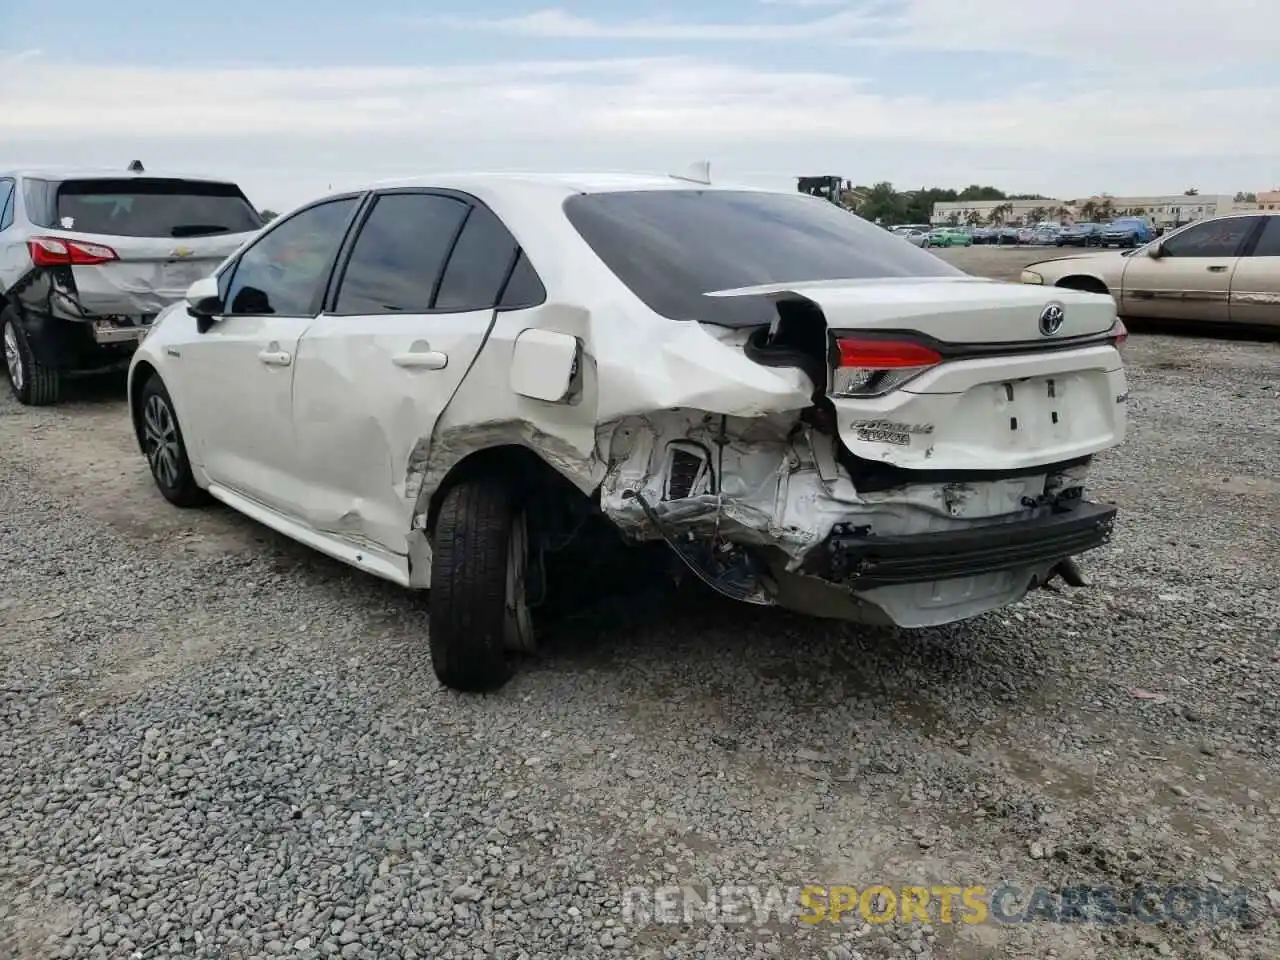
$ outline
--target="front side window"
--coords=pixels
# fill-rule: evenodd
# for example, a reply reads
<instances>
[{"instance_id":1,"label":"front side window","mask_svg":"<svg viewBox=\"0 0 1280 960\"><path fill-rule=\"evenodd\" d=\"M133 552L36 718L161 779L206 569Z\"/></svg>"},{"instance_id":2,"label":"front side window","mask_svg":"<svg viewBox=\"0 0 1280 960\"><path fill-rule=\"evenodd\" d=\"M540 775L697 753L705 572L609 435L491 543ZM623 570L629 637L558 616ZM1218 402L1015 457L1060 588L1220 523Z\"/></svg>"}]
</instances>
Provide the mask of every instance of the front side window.
<instances>
[{"instance_id":1,"label":"front side window","mask_svg":"<svg viewBox=\"0 0 1280 960\"><path fill-rule=\"evenodd\" d=\"M334 312L342 314L420 313L430 310L445 261L469 212L468 204L453 198L431 194L393 193L380 196L361 228L342 276Z\"/></svg>"},{"instance_id":2,"label":"front side window","mask_svg":"<svg viewBox=\"0 0 1280 960\"><path fill-rule=\"evenodd\" d=\"M1201 222L1164 241L1162 248L1163 255L1167 257L1237 257L1244 242L1252 232L1257 222L1256 217L1230 217L1224 219Z\"/></svg>"},{"instance_id":3,"label":"front side window","mask_svg":"<svg viewBox=\"0 0 1280 960\"><path fill-rule=\"evenodd\" d=\"M267 314L298 317L314 315L319 294L358 201L356 197L347 197L306 208L276 225L242 254L233 270L224 300L228 314Z\"/></svg>"},{"instance_id":4,"label":"front side window","mask_svg":"<svg viewBox=\"0 0 1280 960\"><path fill-rule=\"evenodd\" d=\"M637 297L656 312L677 320L700 320L731 325L767 324L774 314L773 305L758 298L707 297L712 292L769 284L815 281L965 276L962 272L920 248L900 242L888 232L827 201L798 195L726 190L663 189L574 195L564 202L565 215L594 252Z\"/></svg>"}]
</instances>

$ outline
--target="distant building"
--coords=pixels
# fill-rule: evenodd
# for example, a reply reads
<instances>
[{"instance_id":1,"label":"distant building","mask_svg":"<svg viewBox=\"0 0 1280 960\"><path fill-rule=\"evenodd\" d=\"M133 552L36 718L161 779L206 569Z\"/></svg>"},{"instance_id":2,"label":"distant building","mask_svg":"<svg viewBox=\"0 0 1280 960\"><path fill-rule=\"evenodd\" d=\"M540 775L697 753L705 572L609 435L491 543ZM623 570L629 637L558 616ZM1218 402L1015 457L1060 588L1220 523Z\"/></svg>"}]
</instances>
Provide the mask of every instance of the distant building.
<instances>
[{"instance_id":1,"label":"distant building","mask_svg":"<svg viewBox=\"0 0 1280 960\"><path fill-rule=\"evenodd\" d=\"M1065 203L1055 198L1031 200L987 200L939 201L934 204L931 220L932 225L944 225L954 222L961 225L980 219L983 224L990 223L992 212L998 208L1013 209L1004 218L1005 223L1024 223L1038 219L1058 220L1054 212Z\"/></svg>"},{"instance_id":2,"label":"distant building","mask_svg":"<svg viewBox=\"0 0 1280 960\"><path fill-rule=\"evenodd\" d=\"M1117 196L1100 195L1074 200L1069 204L1080 217L1084 217L1086 204L1092 204L1092 216L1096 218L1105 217L1101 210L1110 209L1113 216L1135 215L1149 217L1157 226L1167 228L1244 209L1248 209L1250 205L1238 203L1231 194L1205 195L1167 194L1169 195Z\"/></svg>"},{"instance_id":3,"label":"distant building","mask_svg":"<svg viewBox=\"0 0 1280 960\"><path fill-rule=\"evenodd\" d=\"M1273 190L1269 191L1261 191L1256 194L1256 201L1255 208L1261 210L1280 210L1280 190Z\"/></svg>"},{"instance_id":4,"label":"distant building","mask_svg":"<svg viewBox=\"0 0 1280 960\"><path fill-rule=\"evenodd\" d=\"M954 221L963 224L977 220L987 225L995 208L1003 207L1006 212L1003 222L1022 224L1041 218L1068 223L1085 220L1099 220L1122 216L1142 216L1150 218L1157 226L1168 228L1205 218L1252 208L1256 205L1236 201L1233 195L1201 195L1170 194L1166 195L1125 196L1098 195L1070 200L1049 199L1039 200L996 200L939 202L934 205L931 222L936 225ZM1274 197L1275 209L1280 209L1280 190L1272 193L1258 195L1260 207L1263 196Z\"/></svg>"}]
</instances>

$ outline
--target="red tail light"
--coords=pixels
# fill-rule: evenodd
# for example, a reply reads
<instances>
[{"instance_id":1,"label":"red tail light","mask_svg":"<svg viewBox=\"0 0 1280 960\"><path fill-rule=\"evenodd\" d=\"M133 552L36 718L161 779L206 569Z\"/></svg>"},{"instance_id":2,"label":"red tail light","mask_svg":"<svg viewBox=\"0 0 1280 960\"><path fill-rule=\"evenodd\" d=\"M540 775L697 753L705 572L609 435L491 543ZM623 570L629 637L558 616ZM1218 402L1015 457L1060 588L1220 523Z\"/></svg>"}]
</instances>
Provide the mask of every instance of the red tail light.
<instances>
[{"instance_id":1,"label":"red tail light","mask_svg":"<svg viewBox=\"0 0 1280 960\"><path fill-rule=\"evenodd\" d=\"M95 265L119 259L116 252L108 246L88 242L51 237L34 237L27 241L30 255L34 265L42 267L76 265Z\"/></svg>"},{"instance_id":2,"label":"red tail light","mask_svg":"<svg viewBox=\"0 0 1280 960\"><path fill-rule=\"evenodd\" d=\"M844 338L838 340L839 354L839 366L833 373L833 392L836 396L859 397L879 396L897 388L932 366L942 362L943 358L937 351L914 341Z\"/></svg>"},{"instance_id":3,"label":"red tail light","mask_svg":"<svg viewBox=\"0 0 1280 960\"><path fill-rule=\"evenodd\" d=\"M1128 331L1123 321L1117 318L1116 323L1112 330L1112 339L1116 347L1118 347L1127 341L1128 335Z\"/></svg>"}]
</instances>

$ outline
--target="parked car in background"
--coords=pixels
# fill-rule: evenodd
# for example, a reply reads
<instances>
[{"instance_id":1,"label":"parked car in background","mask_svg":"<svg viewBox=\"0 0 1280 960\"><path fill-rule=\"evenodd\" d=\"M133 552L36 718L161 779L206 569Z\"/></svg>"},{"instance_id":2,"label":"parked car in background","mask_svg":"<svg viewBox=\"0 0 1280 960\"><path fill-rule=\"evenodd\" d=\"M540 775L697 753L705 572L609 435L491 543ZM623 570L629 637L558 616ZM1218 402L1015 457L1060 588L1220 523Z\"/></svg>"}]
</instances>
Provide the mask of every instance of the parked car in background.
<instances>
[{"instance_id":1,"label":"parked car in background","mask_svg":"<svg viewBox=\"0 0 1280 960\"><path fill-rule=\"evenodd\" d=\"M930 231L926 245L932 247L970 246L974 241L970 233L960 228L954 227L938 227Z\"/></svg>"},{"instance_id":2,"label":"parked car in background","mask_svg":"<svg viewBox=\"0 0 1280 960\"><path fill-rule=\"evenodd\" d=\"M998 231L989 227L977 227L972 229L971 234L971 240L973 244L982 245L990 244L995 242L998 235Z\"/></svg>"},{"instance_id":3,"label":"parked car in background","mask_svg":"<svg viewBox=\"0 0 1280 960\"><path fill-rule=\"evenodd\" d=\"M1031 243L1038 245L1055 245L1060 234L1062 232L1060 227L1052 225L1040 225L1033 230Z\"/></svg>"},{"instance_id":4,"label":"parked car in background","mask_svg":"<svg viewBox=\"0 0 1280 960\"><path fill-rule=\"evenodd\" d=\"M1016 245L1018 242L1018 227L1011 225L1005 225L997 228L995 241L997 245Z\"/></svg>"},{"instance_id":5,"label":"parked car in background","mask_svg":"<svg viewBox=\"0 0 1280 960\"><path fill-rule=\"evenodd\" d=\"M181 300L193 281L208 274L262 226L262 219L237 185L226 181L114 171L23 171L0 173L0 328L10 389L20 403L34 405L56 404L64 374L103 370L124 365L160 310Z\"/></svg>"},{"instance_id":6,"label":"parked car in background","mask_svg":"<svg viewBox=\"0 0 1280 960\"><path fill-rule=\"evenodd\" d=\"M1017 229L1016 234L1017 243L1022 244L1030 244L1034 242L1035 236L1033 228L1023 226Z\"/></svg>"},{"instance_id":7,"label":"parked car in background","mask_svg":"<svg viewBox=\"0 0 1280 960\"><path fill-rule=\"evenodd\" d=\"M1256 211L1198 221L1132 250L1072 256L1030 264L1021 272L1024 283L1112 294L1121 316L1154 319L1223 322L1253 325L1280 326L1280 212Z\"/></svg>"},{"instance_id":8,"label":"parked car in background","mask_svg":"<svg viewBox=\"0 0 1280 960\"><path fill-rule=\"evenodd\" d=\"M1100 224L1089 222L1084 222L1071 225L1063 229L1056 241L1056 246L1071 246L1094 247L1102 246L1102 228Z\"/></svg>"},{"instance_id":9,"label":"parked car in background","mask_svg":"<svg viewBox=\"0 0 1280 960\"><path fill-rule=\"evenodd\" d=\"M895 235L918 247L929 246L929 233L925 231L913 228L896 228L891 232Z\"/></svg>"},{"instance_id":10,"label":"parked car in background","mask_svg":"<svg viewBox=\"0 0 1280 960\"><path fill-rule=\"evenodd\" d=\"M127 389L137 438L161 495L183 508L213 497L294 539L405 587L430 589L428 641L437 678L458 690L493 690L512 674L512 654L535 649L538 617L563 589L599 595L592 581L620 554L642 555L632 570L663 577L662 556L732 599L826 616L923 628L969 618L1014 602L1057 577L1079 583L1072 557L1108 541L1116 509L1084 497L1091 457L1124 441L1126 388L1114 304L1110 297L979 280L821 198L651 176L478 175L405 180L318 199L276 220L160 317L132 360Z\"/></svg>"},{"instance_id":11,"label":"parked car in background","mask_svg":"<svg viewBox=\"0 0 1280 960\"><path fill-rule=\"evenodd\" d=\"M1102 229L1102 246L1135 247L1154 239L1155 233L1149 222L1139 217L1121 217L1111 221Z\"/></svg>"}]
</instances>

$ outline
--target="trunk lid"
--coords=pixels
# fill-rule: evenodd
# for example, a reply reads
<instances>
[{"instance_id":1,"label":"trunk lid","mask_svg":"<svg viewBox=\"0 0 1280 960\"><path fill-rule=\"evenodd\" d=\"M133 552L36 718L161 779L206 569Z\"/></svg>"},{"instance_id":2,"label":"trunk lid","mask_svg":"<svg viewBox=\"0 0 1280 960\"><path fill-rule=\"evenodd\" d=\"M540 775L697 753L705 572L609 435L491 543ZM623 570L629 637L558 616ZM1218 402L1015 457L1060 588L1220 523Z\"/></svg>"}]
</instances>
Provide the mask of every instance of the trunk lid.
<instances>
[{"instance_id":1,"label":"trunk lid","mask_svg":"<svg viewBox=\"0 0 1280 960\"><path fill-rule=\"evenodd\" d=\"M839 339L876 334L882 341L911 341L935 350L942 362L926 362L911 378L875 396L832 395L838 434L849 451L865 461L935 474L939 471L974 471L988 476L1080 459L1122 443L1125 434L1127 390L1118 349L1104 335L1116 326L1115 304L1110 296L1063 289L980 280L942 278L785 284L714 294L724 296L748 295L803 296L820 308L830 331ZM1051 307L1056 326L1042 319Z\"/></svg>"},{"instance_id":2,"label":"trunk lid","mask_svg":"<svg viewBox=\"0 0 1280 960\"><path fill-rule=\"evenodd\" d=\"M799 294L820 306L830 330L914 332L944 343L969 346L1055 341L1102 334L1113 327L1116 320L1115 301L1108 295L966 277L949 277L849 281L845 280L779 284L716 292L710 296L746 296ZM1048 336L1040 330L1040 317L1047 307L1055 304L1062 307L1062 326Z\"/></svg>"},{"instance_id":3,"label":"trunk lid","mask_svg":"<svg viewBox=\"0 0 1280 960\"><path fill-rule=\"evenodd\" d=\"M172 239L108 236L49 230L47 236L111 248L117 259L90 265L75 264L71 268L75 289L75 302L86 315L108 315L145 316L155 314L167 306L182 299L193 282L210 274L253 233Z\"/></svg>"}]
</instances>

